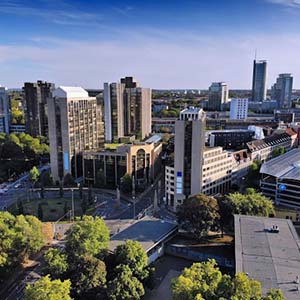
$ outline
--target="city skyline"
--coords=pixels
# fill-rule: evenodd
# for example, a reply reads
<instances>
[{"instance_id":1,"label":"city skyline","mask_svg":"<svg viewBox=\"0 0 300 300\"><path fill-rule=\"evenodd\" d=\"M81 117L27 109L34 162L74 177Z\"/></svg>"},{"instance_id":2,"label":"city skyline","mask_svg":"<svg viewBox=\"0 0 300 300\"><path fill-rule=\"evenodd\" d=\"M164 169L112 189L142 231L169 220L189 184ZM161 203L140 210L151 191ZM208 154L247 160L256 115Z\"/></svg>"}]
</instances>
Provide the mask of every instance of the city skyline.
<instances>
[{"instance_id":1,"label":"city skyline","mask_svg":"<svg viewBox=\"0 0 300 300\"><path fill-rule=\"evenodd\" d=\"M296 60L300 49L299 26L300 2L289 0L246 0L241 2L236 0L222 1L187 1L183 3L179 1L153 1L149 4L136 1L112 1L109 5L103 1L89 1L89 6L83 1L49 1L45 0L29 1L5 0L0 2L0 25L7 32L2 37L0 44L0 64L2 69L0 84L10 88L21 87L24 81L33 82L40 79L60 85L74 85L89 88L101 88L104 82L111 81L129 74L137 78L147 86L157 89L196 88L207 89L211 82L226 81L230 89L251 89L252 73L252 64L257 48L257 59L264 59L268 61L268 80L267 84L268 90L280 73L292 73L295 79L295 88L300 87L300 61Z\"/></svg>"}]
</instances>

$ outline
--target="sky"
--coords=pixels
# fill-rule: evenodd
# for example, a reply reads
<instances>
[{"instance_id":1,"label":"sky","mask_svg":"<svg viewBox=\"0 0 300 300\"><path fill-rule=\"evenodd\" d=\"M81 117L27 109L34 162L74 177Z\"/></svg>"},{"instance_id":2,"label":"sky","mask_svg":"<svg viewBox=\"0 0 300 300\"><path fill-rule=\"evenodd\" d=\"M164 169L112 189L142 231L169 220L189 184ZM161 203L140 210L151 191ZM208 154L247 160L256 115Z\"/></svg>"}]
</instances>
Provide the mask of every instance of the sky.
<instances>
[{"instance_id":1,"label":"sky","mask_svg":"<svg viewBox=\"0 0 300 300\"><path fill-rule=\"evenodd\" d=\"M253 59L257 51L257 59L266 59L268 63L268 88L274 83L279 73L292 73L294 77L294 88L300 88L300 0L169 0L134 0L130 1L126 0L0 0L0 85L12 88L22 87L25 81L45 80L60 85L73 85L88 88L103 88L103 82L115 82L125 76L133 76L145 87L161 89L182 88L206 89L213 81L225 81L231 89L251 89Z\"/></svg>"}]
</instances>

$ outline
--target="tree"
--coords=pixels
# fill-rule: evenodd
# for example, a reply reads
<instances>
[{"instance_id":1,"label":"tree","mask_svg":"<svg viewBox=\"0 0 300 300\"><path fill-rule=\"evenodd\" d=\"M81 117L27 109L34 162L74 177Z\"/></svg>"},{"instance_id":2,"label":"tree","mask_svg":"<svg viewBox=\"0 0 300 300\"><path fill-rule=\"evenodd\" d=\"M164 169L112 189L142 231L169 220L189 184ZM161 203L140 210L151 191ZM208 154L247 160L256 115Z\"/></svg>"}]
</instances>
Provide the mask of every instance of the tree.
<instances>
[{"instance_id":1,"label":"tree","mask_svg":"<svg viewBox=\"0 0 300 300\"><path fill-rule=\"evenodd\" d=\"M83 216L86 212L88 207L88 204L85 197L82 199L81 206Z\"/></svg>"},{"instance_id":2,"label":"tree","mask_svg":"<svg viewBox=\"0 0 300 300\"><path fill-rule=\"evenodd\" d=\"M64 190L62 184L60 184L59 189L59 194L60 198L63 198L64 194Z\"/></svg>"},{"instance_id":3,"label":"tree","mask_svg":"<svg viewBox=\"0 0 300 300\"><path fill-rule=\"evenodd\" d=\"M130 175L126 173L121 179L121 191L125 193L130 193L132 190L132 179Z\"/></svg>"},{"instance_id":4,"label":"tree","mask_svg":"<svg viewBox=\"0 0 300 300\"><path fill-rule=\"evenodd\" d=\"M106 287L106 267L103 261L97 258L90 256L84 256L80 261L76 272L72 272L71 280L74 292L78 295L80 299L90 299L88 300L97 299L101 299L100 295L103 295Z\"/></svg>"},{"instance_id":5,"label":"tree","mask_svg":"<svg viewBox=\"0 0 300 300\"><path fill-rule=\"evenodd\" d=\"M45 187L53 186L53 179L50 172L48 171L43 171L45 172L41 173L40 177L41 185Z\"/></svg>"},{"instance_id":6,"label":"tree","mask_svg":"<svg viewBox=\"0 0 300 300\"><path fill-rule=\"evenodd\" d=\"M41 198L44 199L44 194L45 190L43 185L42 184L40 191Z\"/></svg>"},{"instance_id":7,"label":"tree","mask_svg":"<svg viewBox=\"0 0 300 300\"><path fill-rule=\"evenodd\" d=\"M48 274L47 276L43 277L39 280L33 284L28 284L25 290L25 300L71 300L70 293L71 284L70 280L61 281L60 279L52 280Z\"/></svg>"},{"instance_id":8,"label":"tree","mask_svg":"<svg viewBox=\"0 0 300 300\"><path fill-rule=\"evenodd\" d=\"M92 189L93 188L89 187L88 192L88 201L89 205L92 205L93 203L93 198Z\"/></svg>"},{"instance_id":9,"label":"tree","mask_svg":"<svg viewBox=\"0 0 300 300\"><path fill-rule=\"evenodd\" d=\"M255 280L251 279L244 273L237 273L233 278L226 274L224 276L217 266L215 260L208 260L210 261L199 263L195 263L189 268L185 268L180 276L172 280L172 284L173 300L251 300L284 300L281 291L277 290L270 290L265 298L262 295L261 283Z\"/></svg>"},{"instance_id":10,"label":"tree","mask_svg":"<svg viewBox=\"0 0 300 300\"><path fill-rule=\"evenodd\" d=\"M103 188L105 185L105 178L104 171L101 169L99 169L96 174L96 179L95 186L99 188Z\"/></svg>"},{"instance_id":11,"label":"tree","mask_svg":"<svg viewBox=\"0 0 300 300\"><path fill-rule=\"evenodd\" d=\"M39 203L38 208L38 216L39 220L43 221L43 210L42 205L43 204Z\"/></svg>"},{"instance_id":12,"label":"tree","mask_svg":"<svg viewBox=\"0 0 300 300\"><path fill-rule=\"evenodd\" d=\"M71 174L70 175L69 173L65 175L63 181L63 185L67 187L72 187L76 185L75 181Z\"/></svg>"},{"instance_id":13,"label":"tree","mask_svg":"<svg viewBox=\"0 0 300 300\"><path fill-rule=\"evenodd\" d=\"M177 217L179 222L183 228L193 233L195 238L199 239L215 226L218 224L220 217L218 210L218 203L216 199L211 197L205 196L204 194L200 194L184 200L183 204L178 207Z\"/></svg>"},{"instance_id":14,"label":"tree","mask_svg":"<svg viewBox=\"0 0 300 300\"><path fill-rule=\"evenodd\" d=\"M119 265L116 269L117 274L115 278L110 282L109 281L107 292L109 300L139 300L145 294L144 289L142 284L137 278L133 276L132 272L129 267L130 266L124 265Z\"/></svg>"},{"instance_id":15,"label":"tree","mask_svg":"<svg viewBox=\"0 0 300 300\"><path fill-rule=\"evenodd\" d=\"M36 169L38 168L34 166L30 171L29 176L29 178L33 185L38 181L40 174L38 169Z\"/></svg>"},{"instance_id":16,"label":"tree","mask_svg":"<svg viewBox=\"0 0 300 300\"><path fill-rule=\"evenodd\" d=\"M109 240L109 231L106 225L102 219L98 217L93 218L92 216L84 216L80 222L78 222L71 227L67 233L66 242L66 252L68 253L69 263L74 264L83 257L88 256L99 257L107 249Z\"/></svg>"},{"instance_id":17,"label":"tree","mask_svg":"<svg viewBox=\"0 0 300 300\"><path fill-rule=\"evenodd\" d=\"M286 149L283 147L282 146L275 148L272 152L272 157L276 157L282 155L286 152Z\"/></svg>"},{"instance_id":18,"label":"tree","mask_svg":"<svg viewBox=\"0 0 300 300\"><path fill-rule=\"evenodd\" d=\"M18 204L18 213L19 215L24 214L24 209L22 201L19 201Z\"/></svg>"},{"instance_id":19,"label":"tree","mask_svg":"<svg viewBox=\"0 0 300 300\"><path fill-rule=\"evenodd\" d=\"M50 275L55 278L59 278L62 275L68 270L67 255L63 252L60 250L56 248L49 248L51 249L47 250L44 256L46 264L46 268Z\"/></svg>"},{"instance_id":20,"label":"tree","mask_svg":"<svg viewBox=\"0 0 300 300\"><path fill-rule=\"evenodd\" d=\"M273 204L273 202L262 194L258 192L254 189L251 188L247 190L245 195L238 193L229 194L226 199L231 208L233 214L238 214L258 216L262 216L266 217L275 215L275 210Z\"/></svg>"},{"instance_id":21,"label":"tree","mask_svg":"<svg viewBox=\"0 0 300 300\"><path fill-rule=\"evenodd\" d=\"M146 253L139 242L131 240L127 240L125 244L120 245L116 247L115 251L116 259L117 264L121 264L128 265L133 274L133 276L137 277L140 281L146 280L149 274L147 269L148 263L148 257Z\"/></svg>"}]
</instances>

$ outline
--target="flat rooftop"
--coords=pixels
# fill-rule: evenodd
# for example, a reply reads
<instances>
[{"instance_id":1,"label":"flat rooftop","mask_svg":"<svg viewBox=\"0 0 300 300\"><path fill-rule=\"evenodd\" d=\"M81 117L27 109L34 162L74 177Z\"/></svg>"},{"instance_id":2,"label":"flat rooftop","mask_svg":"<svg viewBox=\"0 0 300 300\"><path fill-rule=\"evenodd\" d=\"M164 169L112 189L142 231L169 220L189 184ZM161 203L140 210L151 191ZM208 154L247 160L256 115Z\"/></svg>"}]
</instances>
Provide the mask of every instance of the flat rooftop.
<instances>
[{"instance_id":1,"label":"flat rooftop","mask_svg":"<svg viewBox=\"0 0 300 300\"><path fill-rule=\"evenodd\" d=\"M261 174L265 174L270 175L275 177L279 177L283 179L287 179L300 180L300 148L296 148L296 149L291 150L284 154L272 159L271 160L264 163L261 168L260 171Z\"/></svg>"},{"instance_id":2,"label":"flat rooftop","mask_svg":"<svg viewBox=\"0 0 300 300\"><path fill-rule=\"evenodd\" d=\"M155 245L163 240L177 230L177 225L160 219L149 217L144 217L125 229L121 231L115 235L111 237L109 246L109 250L113 251L119 245L124 244L128 240L134 240L140 242L144 250L147 252L152 249Z\"/></svg>"},{"instance_id":3,"label":"flat rooftop","mask_svg":"<svg viewBox=\"0 0 300 300\"><path fill-rule=\"evenodd\" d=\"M300 295L296 287L300 285L295 283L296 277L300 275L300 257L299 238L291 221L285 219L256 217L252 216L234 215L235 225L235 252L236 272L243 272L248 274L250 278L258 280L262 283L263 293L266 293L270 288L281 289L284 295L284 300L293 300L300 299ZM272 233L268 230L274 225L279 226L279 233Z\"/></svg>"}]
</instances>

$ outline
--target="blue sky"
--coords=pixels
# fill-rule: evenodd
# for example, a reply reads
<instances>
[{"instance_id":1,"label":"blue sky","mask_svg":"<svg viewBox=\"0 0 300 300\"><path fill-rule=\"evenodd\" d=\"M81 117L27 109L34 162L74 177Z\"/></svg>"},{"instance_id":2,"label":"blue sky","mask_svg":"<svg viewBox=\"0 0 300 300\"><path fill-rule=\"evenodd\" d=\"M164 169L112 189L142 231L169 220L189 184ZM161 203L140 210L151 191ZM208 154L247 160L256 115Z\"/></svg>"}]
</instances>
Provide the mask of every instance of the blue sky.
<instances>
[{"instance_id":1,"label":"blue sky","mask_svg":"<svg viewBox=\"0 0 300 300\"><path fill-rule=\"evenodd\" d=\"M40 79L54 82L58 85L79 85L92 88L101 88L104 81L116 81L122 76L133 75L145 86L155 88L207 88L212 81L226 81L230 88L251 88L252 62L256 48L259 59L267 59L269 63L268 85L273 84L278 73L292 72L295 78L295 87L299 87L300 73L300 0L236 0L154 1L142 0L138 1L40 0L33 1L21 0L0 0L0 26L1 30L0 47L0 84L9 87L21 87L24 81L34 81Z\"/></svg>"}]
</instances>

